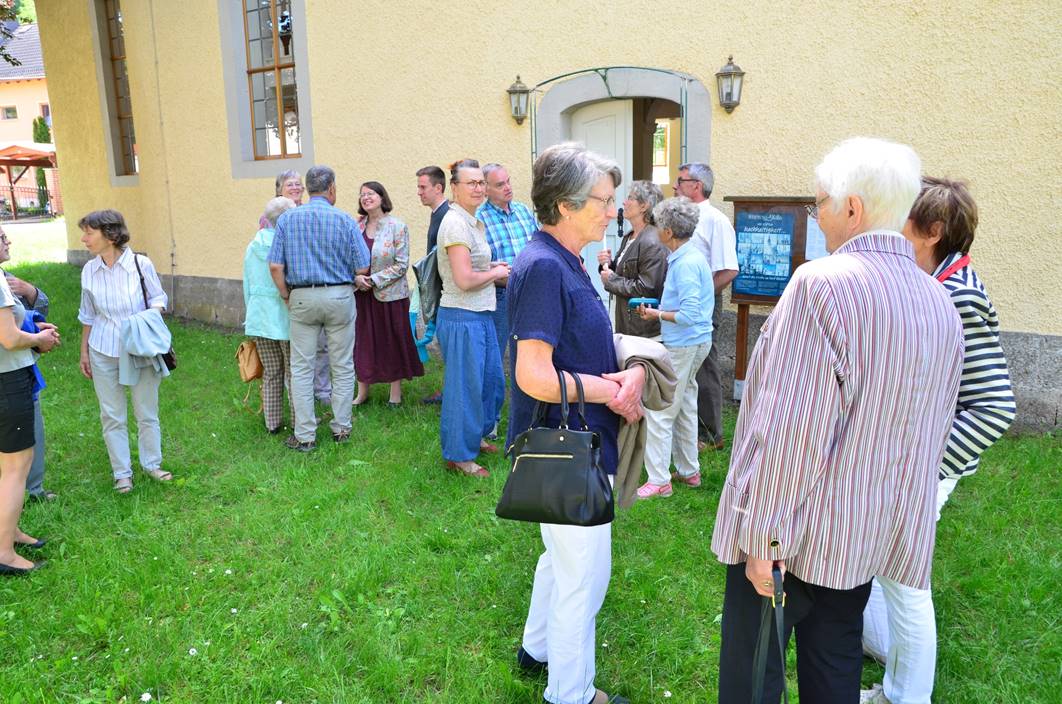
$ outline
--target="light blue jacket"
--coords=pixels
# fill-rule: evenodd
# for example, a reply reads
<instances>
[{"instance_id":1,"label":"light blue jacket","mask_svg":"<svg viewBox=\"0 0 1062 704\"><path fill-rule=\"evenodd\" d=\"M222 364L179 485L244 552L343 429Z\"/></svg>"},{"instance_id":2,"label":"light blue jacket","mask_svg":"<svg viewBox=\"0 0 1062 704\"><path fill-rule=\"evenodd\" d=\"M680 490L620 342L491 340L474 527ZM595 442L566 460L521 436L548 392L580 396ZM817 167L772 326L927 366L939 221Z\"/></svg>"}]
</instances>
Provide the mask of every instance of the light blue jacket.
<instances>
[{"instance_id":1,"label":"light blue jacket","mask_svg":"<svg viewBox=\"0 0 1062 704\"><path fill-rule=\"evenodd\" d=\"M676 312L675 322L661 321L662 343L668 347L682 347L710 343L712 338L712 314L714 307L714 286L712 273L706 258L691 242L687 242L670 254L660 307L662 311Z\"/></svg>"},{"instance_id":2,"label":"light blue jacket","mask_svg":"<svg viewBox=\"0 0 1062 704\"><path fill-rule=\"evenodd\" d=\"M276 287L270 274L267 257L273 243L275 232L273 228L265 228L258 231L246 249L243 271L243 292L246 312L244 326L246 335L285 341L289 339L289 323L288 310Z\"/></svg>"},{"instance_id":3,"label":"light blue jacket","mask_svg":"<svg viewBox=\"0 0 1062 704\"><path fill-rule=\"evenodd\" d=\"M142 371L149 371L166 378L170 373L163 360L162 356L171 348L172 338L159 309L152 307L136 313L123 321L120 333L121 348L119 358L119 384L125 386L137 386Z\"/></svg>"}]
</instances>

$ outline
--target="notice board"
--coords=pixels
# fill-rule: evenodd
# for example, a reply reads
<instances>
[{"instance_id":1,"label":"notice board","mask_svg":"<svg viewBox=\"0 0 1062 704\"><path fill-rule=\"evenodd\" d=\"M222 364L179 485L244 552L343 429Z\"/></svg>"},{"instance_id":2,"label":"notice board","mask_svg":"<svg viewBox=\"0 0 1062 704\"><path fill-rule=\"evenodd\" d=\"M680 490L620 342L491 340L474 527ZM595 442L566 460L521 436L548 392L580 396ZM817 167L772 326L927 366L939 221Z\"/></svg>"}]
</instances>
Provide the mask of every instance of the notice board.
<instances>
[{"instance_id":1,"label":"notice board","mask_svg":"<svg viewBox=\"0 0 1062 704\"><path fill-rule=\"evenodd\" d=\"M731 301L738 306L737 318L734 399L741 399L747 366L749 309L751 305L770 306L777 302L796 268L806 261L827 255L824 237L816 222L807 212L806 206L815 204L812 196L728 196L723 199L734 204L734 223L739 272L731 285Z\"/></svg>"}]
</instances>

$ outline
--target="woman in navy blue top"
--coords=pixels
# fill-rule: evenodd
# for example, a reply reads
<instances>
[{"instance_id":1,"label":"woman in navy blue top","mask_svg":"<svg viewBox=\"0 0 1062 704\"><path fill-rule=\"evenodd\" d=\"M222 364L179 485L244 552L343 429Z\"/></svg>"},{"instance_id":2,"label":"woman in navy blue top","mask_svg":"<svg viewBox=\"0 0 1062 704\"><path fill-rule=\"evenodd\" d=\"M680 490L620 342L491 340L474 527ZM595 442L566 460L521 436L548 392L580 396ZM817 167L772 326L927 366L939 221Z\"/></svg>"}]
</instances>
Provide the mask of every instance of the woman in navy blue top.
<instances>
[{"instance_id":1,"label":"woman in navy blue top","mask_svg":"<svg viewBox=\"0 0 1062 704\"><path fill-rule=\"evenodd\" d=\"M531 424L534 405L539 400L555 404L561 400L557 371L564 371L570 400L577 397L573 374L578 374L585 390L587 423L602 437L602 465L613 475L618 461L617 438L620 421L635 422L642 417L641 396L645 372L639 367L619 372L608 313L582 264L580 252L587 244L603 239L605 229L616 215L615 189L622 179L617 164L570 142L546 149L535 162L532 198L542 228L516 258L509 282L508 306L512 338L512 387L508 443ZM548 666L548 685L543 697L554 704L598 704L627 702L623 697L609 696L594 687L595 620L607 590L611 567L611 525L589 527L541 524L545 552L539 557L518 663L527 670L540 670ZM559 407L551 405L546 424L559 426ZM580 428L573 409L572 423Z\"/></svg>"}]
</instances>

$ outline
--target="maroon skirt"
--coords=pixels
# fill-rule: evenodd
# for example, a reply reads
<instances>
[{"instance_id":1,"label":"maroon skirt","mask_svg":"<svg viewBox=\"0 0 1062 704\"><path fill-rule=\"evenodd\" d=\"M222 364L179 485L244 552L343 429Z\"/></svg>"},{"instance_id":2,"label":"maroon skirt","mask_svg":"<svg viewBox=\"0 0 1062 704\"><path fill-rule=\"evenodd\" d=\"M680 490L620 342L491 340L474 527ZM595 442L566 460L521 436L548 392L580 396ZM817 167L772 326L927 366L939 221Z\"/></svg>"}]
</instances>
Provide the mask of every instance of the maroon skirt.
<instances>
[{"instance_id":1,"label":"maroon skirt","mask_svg":"<svg viewBox=\"0 0 1062 704\"><path fill-rule=\"evenodd\" d=\"M388 302L378 301L371 291L355 291L357 313L355 327L356 332L354 358L356 377L359 382L370 384L385 383L422 376L424 372L414 341L409 315L409 298Z\"/></svg>"}]
</instances>

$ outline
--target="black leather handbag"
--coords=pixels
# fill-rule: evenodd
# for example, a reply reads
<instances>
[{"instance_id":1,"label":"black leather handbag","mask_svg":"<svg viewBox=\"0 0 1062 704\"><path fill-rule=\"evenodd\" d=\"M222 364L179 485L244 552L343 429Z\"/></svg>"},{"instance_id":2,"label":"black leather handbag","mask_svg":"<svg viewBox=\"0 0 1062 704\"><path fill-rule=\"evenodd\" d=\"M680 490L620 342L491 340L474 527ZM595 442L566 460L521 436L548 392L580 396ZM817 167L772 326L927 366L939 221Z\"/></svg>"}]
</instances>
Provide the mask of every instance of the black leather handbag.
<instances>
[{"instance_id":1,"label":"black leather handbag","mask_svg":"<svg viewBox=\"0 0 1062 704\"><path fill-rule=\"evenodd\" d=\"M543 427L548 405L540 401L536 405L530 428L518 435L506 453L512 460L512 468L495 511L499 518L540 523L587 526L607 524L614 519L614 501L612 487L607 473L601 466L601 440L598 434L590 430L586 422L584 393L580 378L574 373L578 398L578 414L583 430L568 428L569 410L564 374L558 370L561 400L561 428Z\"/></svg>"}]
</instances>

